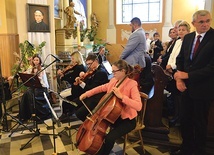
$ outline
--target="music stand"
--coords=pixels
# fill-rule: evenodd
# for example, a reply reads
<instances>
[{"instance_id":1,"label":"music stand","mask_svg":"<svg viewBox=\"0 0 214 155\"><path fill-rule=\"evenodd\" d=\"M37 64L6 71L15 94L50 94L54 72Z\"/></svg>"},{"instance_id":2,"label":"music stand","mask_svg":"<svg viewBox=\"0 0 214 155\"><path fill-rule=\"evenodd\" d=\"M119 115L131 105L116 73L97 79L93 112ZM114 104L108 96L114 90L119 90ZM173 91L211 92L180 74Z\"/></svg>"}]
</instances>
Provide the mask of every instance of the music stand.
<instances>
[{"instance_id":1,"label":"music stand","mask_svg":"<svg viewBox=\"0 0 214 155\"><path fill-rule=\"evenodd\" d=\"M103 61L102 64L110 76L112 73L112 67L110 63L108 62L110 61Z\"/></svg>"},{"instance_id":2,"label":"music stand","mask_svg":"<svg viewBox=\"0 0 214 155\"><path fill-rule=\"evenodd\" d=\"M55 127L55 125L56 123L59 128L61 125L59 119L57 115L53 109L48 99L46 94L44 93L46 92L43 92L45 99L48 104L49 107L51 111L52 117L52 125L53 135L54 149L54 153L51 155L55 154L54 155L58 154L56 152L56 144L55 140L57 137L56 133L55 135L55 129L54 131Z\"/></svg>"},{"instance_id":3,"label":"music stand","mask_svg":"<svg viewBox=\"0 0 214 155\"><path fill-rule=\"evenodd\" d=\"M33 130L35 135L22 147L21 146L20 150L23 150L27 144L31 142L35 137L40 135L41 134L40 132L40 128L39 130L37 120L40 119L36 116L36 112L35 95L35 88L42 88L42 86L39 79L37 78L39 77L33 74L18 73L23 83L23 85L24 85L31 88L32 89L33 89L32 97L33 101L33 109L32 118L34 121L34 123L36 130ZM51 135L53 134L49 134L41 133L44 135Z\"/></svg>"},{"instance_id":4,"label":"music stand","mask_svg":"<svg viewBox=\"0 0 214 155\"><path fill-rule=\"evenodd\" d=\"M18 73L21 79L25 86L35 88L42 88L42 86L38 78L38 76L36 76L33 74L19 73Z\"/></svg>"},{"instance_id":5,"label":"music stand","mask_svg":"<svg viewBox=\"0 0 214 155\"><path fill-rule=\"evenodd\" d=\"M35 98L34 93L35 95L34 88L42 88L42 86L38 78L38 77L33 74L19 73L18 74L21 79L23 83L23 85L27 86L28 87L33 88L33 99L32 97L33 101L33 107L34 115L33 113L31 118L35 119L33 118L36 117L35 112L36 107L35 104ZM16 131L20 125L23 125L26 129L26 127L21 121L17 122L19 123L16 129L12 131L10 135L8 136L11 137L11 136L15 131L16 133ZM30 128L29 130L32 132L32 131ZM36 126L38 125L33 124ZM38 116L37 118L39 119ZM35 130L34 132L36 132Z\"/></svg>"}]
</instances>

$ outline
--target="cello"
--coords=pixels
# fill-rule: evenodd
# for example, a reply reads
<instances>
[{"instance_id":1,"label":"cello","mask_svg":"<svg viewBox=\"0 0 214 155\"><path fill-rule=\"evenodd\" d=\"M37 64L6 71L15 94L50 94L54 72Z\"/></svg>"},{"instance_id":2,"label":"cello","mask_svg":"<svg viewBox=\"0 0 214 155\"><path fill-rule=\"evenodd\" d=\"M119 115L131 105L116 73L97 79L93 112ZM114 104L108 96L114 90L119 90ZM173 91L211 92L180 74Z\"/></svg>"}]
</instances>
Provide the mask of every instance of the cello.
<instances>
[{"instance_id":1,"label":"cello","mask_svg":"<svg viewBox=\"0 0 214 155\"><path fill-rule=\"evenodd\" d=\"M107 130L111 124L115 124L113 123L118 119L121 114L122 109L123 105L120 101L114 94L113 92L109 93L108 93L102 97L100 101L93 111L91 113L91 117L87 116L87 118L84 122L80 127L77 133L76 140L78 149L89 154L95 154L99 151L102 146ZM126 76L115 86L118 88L126 78L128 76Z\"/></svg>"}]
</instances>

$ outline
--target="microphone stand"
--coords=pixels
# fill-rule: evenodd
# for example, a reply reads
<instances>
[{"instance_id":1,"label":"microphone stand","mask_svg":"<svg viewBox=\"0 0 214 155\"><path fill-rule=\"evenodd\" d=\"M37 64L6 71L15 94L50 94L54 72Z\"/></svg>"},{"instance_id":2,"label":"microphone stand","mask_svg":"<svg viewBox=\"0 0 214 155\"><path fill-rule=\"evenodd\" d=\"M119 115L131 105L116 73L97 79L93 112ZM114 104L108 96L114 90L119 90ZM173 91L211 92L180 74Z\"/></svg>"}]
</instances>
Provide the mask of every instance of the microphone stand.
<instances>
[{"instance_id":1,"label":"microphone stand","mask_svg":"<svg viewBox=\"0 0 214 155\"><path fill-rule=\"evenodd\" d=\"M37 121L35 121L36 123L36 130L34 130L35 134L25 145L20 148L20 150L23 150L36 136L40 136L40 134L47 135L54 135L55 137L55 133L51 134L40 133L38 126ZM22 83L18 89L24 85L28 82L36 77L37 77L38 74L39 74L51 65L57 61L57 59L56 59L49 64L39 71L37 73L37 74L36 74L27 80L23 83ZM33 102L34 106L34 112L36 108L35 105L35 101L34 97L36 96L33 95L33 99L34 103ZM35 93L33 89L33 94L34 94ZM36 116L36 114L34 114L32 115ZM16 88L15 92L17 90Z\"/></svg>"},{"instance_id":2,"label":"microphone stand","mask_svg":"<svg viewBox=\"0 0 214 155\"><path fill-rule=\"evenodd\" d=\"M4 131L8 131L6 132L10 131L11 130L17 125L19 126L22 125L30 131L32 130L30 129L26 126L20 121L16 118L8 113L7 112L6 105L5 107L6 102L7 101L3 102L4 108L5 113L4 114L3 121L6 126L4 129ZM18 86L18 76L17 74L19 70L25 56L25 55L24 53L16 69L16 71L14 75L14 77L9 88L11 91L12 86L14 85L14 81L17 80L17 88ZM11 118L17 122L14 126L13 124L13 127L10 128L10 130L8 128L8 124L7 115L11 117ZM18 97L18 105L20 105L20 98ZM9 108L9 109L13 107L13 106ZM19 96L20 94L17 95ZM9 137L11 136L10 134ZM12 93L11 94L12 96Z\"/></svg>"},{"instance_id":3,"label":"microphone stand","mask_svg":"<svg viewBox=\"0 0 214 155\"><path fill-rule=\"evenodd\" d=\"M17 91L19 89L24 85L37 77L38 75L39 74L51 65L57 61L57 59L56 59L49 64L39 71L33 76L31 77L20 85L17 89L13 91L13 93ZM40 135L41 134L39 130L40 130L38 127L37 121L35 121L36 129L37 130L33 130L35 134L34 135L25 145L20 148L20 150L23 150L35 137ZM34 106L34 112L35 110L35 101L34 96L35 98L34 93L35 93L33 88L33 98L34 104L33 102ZM47 134L41 133L44 135L54 135L52 134ZM34 116L36 115L34 114L33 114Z\"/></svg>"}]
</instances>

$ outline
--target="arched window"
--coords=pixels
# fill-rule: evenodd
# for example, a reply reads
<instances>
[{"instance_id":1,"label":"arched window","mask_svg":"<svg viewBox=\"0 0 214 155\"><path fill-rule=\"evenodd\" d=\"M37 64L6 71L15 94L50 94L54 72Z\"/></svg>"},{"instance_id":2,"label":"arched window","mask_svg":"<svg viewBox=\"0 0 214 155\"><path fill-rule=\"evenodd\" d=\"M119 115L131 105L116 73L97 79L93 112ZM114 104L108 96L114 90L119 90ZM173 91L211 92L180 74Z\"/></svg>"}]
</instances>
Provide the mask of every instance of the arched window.
<instances>
[{"instance_id":1,"label":"arched window","mask_svg":"<svg viewBox=\"0 0 214 155\"><path fill-rule=\"evenodd\" d=\"M162 22L162 0L117 0L116 2L117 22L117 24L125 24L130 23L130 20L134 17L139 17L143 23L158 23Z\"/></svg>"}]
</instances>

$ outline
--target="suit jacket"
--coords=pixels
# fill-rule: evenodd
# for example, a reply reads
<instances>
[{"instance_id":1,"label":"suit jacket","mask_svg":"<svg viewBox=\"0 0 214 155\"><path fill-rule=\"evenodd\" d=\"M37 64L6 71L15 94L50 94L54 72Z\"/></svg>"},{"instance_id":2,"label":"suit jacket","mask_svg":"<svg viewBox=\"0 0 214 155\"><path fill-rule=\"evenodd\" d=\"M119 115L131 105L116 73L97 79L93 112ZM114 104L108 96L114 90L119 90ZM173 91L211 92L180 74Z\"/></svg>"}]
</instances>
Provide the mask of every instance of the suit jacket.
<instances>
[{"instance_id":1,"label":"suit jacket","mask_svg":"<svg viewBox=\"0 0 214 155\"><path fill-rule=\"evenodd\" d=\"M198 49L196 52L196 54L192 60L191 59L190 57L193 44L196 33L194 32L187 34L184 38L180 53L177 58L177 69L181 71L187 72L189 77L185 82L187 87L188 92L191 97L195 99L199 99L210 100L214 99L214 94L213 96L214 88L214 43L213 45L214 39L214 31L211 27L207 32L199 45Z\"/></svg>"},{"instance_id":2,"label":"suit jacket","mask_svg":"<svg viewBox=\"0 0 214 155\"><path fill-rule=\"evenodd\" d=\"M137 65L138 64L142 67L144 68L146 66L145 59L145 55L147 47L146 44L145 32L144 31L142 28L140 28L138 29L130 35L129 39L125 48L120 57L120 58L125 60L129 64L133 66Z\"/></svg>"},{"instance_id":3,"label":"suit jacket","mask_svg":"<svg viewBox=\"0 0 214 155\"><path fill-rule=\"evenodd\" d=\"M102 62L107 60L105 55L101 56L99 53L98 56L99 64L102 64Z\"/></svg>"},{"instance_id":4,"label":"suit jacket","mask_svg":"<svg viewBox=\"0 0 214 155\"><path fill-rule=\"evenodd\" d=\"M105 69L102 65L98 65L100 66L92 73L94 74L84 80L85 84L86 84L84 88L80 87L82 86L77 85L73 85L72 90L72 96L74 96L74 98L78 97L85 92L93 88L106 83L110 80L108 80L108 75Z\"/></svg>"},{"instance_id":5,"label":"suit jacket","mask_svg":"<svg viewBox=\"0 0 214 155\"><path fill-rule=\"evenodd\" d=\"M152 62L150 57L147 53L145 58L146 64L146 66L141 72L139 76L139 79L140 91L145 93L148 94L149 94L150 91L154 84L153 75L151 71L151 64Z\"/></svg>"},{"instance_id":6,"label":"suit jacket","mask_svg":"<svg viewBox=\"0 0 214 155\"><path fill-rule=\"evenodd\" d=\"M168 45L167 48L166 53L165 54L161 56L162 60L162 63L159 65L164 69L166 69L166 66L171 53L172 53L172 51L174 47L176 40L171 40Z\"/></svg>"},{"instance_id":7,"label":"suit jacket","mask_svg":"<svg viewBox=\"0 0 214 155\"><path fill-rule=\"evenodd\" d=\"M152 61L155 62L156 62L158 58L161 54L161 50L162 52L163 50L162 42L158 39L159 40L154 41L156 40L151 41L150 45L154 42L155 42L156 48L154 48L154 52Z\"/></svg>"},{"instance_id":8,"label":"suit jacket","mask_svg":"<svg viewBox=\"0 0 214 155\"><path fill-rule=\"evenodd\" d=\"M65 72L64 75L61 79L63 82L63 80L69 82L70 85L71 83L71 87L75 81L75 78L79 76L80 72L83 72L81 71L85 72L85 68L84 65L80 64L82 65L76 65L71 69Z\"/></svg>"}]
</instances>

